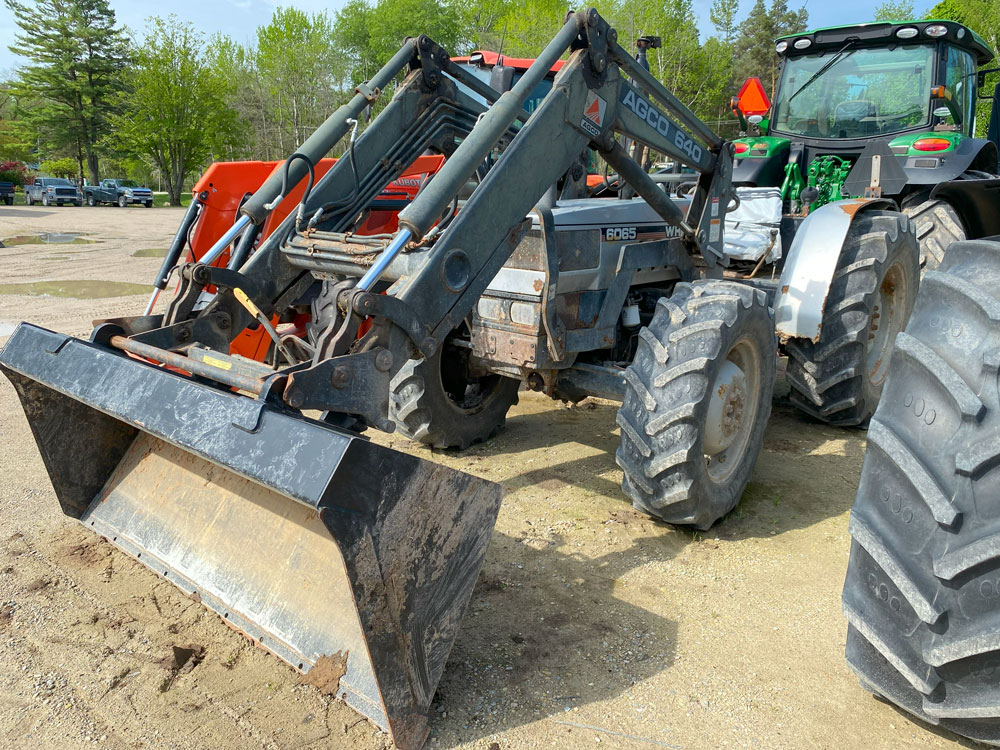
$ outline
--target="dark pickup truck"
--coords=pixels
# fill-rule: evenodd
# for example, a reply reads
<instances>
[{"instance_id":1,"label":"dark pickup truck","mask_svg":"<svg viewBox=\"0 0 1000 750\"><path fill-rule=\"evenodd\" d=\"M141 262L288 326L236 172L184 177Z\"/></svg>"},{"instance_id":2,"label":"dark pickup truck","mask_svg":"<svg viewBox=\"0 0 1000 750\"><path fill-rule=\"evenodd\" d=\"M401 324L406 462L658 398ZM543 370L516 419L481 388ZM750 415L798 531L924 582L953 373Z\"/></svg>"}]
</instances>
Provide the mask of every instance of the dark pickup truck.
<instances>
[{"instance_id":1,"label":"dark pickup truck","mask_svg":"<svg viewBox=\"0 0 1000 750\"><path fill-rule=\"evenodd\" d=\"M85 186L84 191L86 201L89 206L95 206L101 204L116 204L123 208L133 203L144 205L151 208L153 204L153 197L151 189L129 179L105 179L97 186Z\"/></svg>"},{"instance_id":2,"label":"dark pickup truck","mask_svg":"<svg viewBox=\"0 0 1000 750\"><path fill-rule=\"evenodd\" d=\"M81 207L83 198L76 184L67 179L61 178L35 178L32 184L25 186L25 194L26 204L30 206L37 202L41 202L45 206L53 204L62 205L66 203Z\"/></svg>"},{"instance_id":3,"label":"dark pickup truck","mask_svg":"<svg viewBox=\"0 0 1000 750\"><path fill-rule=\"evenodd\" d=\"M14 201L15 187L13 183L0 181L0 200L7 205L13 205Z\"/></svg>"}]
</instances>

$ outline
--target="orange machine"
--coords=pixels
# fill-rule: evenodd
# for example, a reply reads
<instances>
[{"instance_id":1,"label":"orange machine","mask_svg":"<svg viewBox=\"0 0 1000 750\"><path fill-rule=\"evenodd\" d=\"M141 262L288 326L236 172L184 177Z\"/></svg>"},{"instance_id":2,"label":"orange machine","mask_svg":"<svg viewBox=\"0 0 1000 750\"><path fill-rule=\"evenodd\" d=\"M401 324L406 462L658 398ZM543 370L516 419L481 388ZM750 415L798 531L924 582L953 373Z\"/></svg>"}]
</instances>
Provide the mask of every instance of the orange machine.
<instances>
[{"instance_id":1,"label":"orange machine","mask_svg":"<svg viewBox=\"0 0 1000 750\"><path fill-rule=\"evenodd\" d=\"M204 192L206 196L200 217L191 232L187 261L192 262L202 257L233 224L245 197L258 189L268 177L282 168L285 161L213 162L193 188L194 196ZM444 164L444 156L428 155L420 157L377 197L358 234L378 234L396 232L398 209L378 209L379 202L412 201L426 179ZM245 329L231 344L230 353L262 361L266 356L271 342L263 328ZM297 206L306 187L304 182L289 193L266 220L260 235L261 241L275 230ZM330 158L321 160L315 167L315 177L318 182L338 160ZM212 265L222 267L228 264L231 252L227 249Z\"/></svg>"}]
</instances>

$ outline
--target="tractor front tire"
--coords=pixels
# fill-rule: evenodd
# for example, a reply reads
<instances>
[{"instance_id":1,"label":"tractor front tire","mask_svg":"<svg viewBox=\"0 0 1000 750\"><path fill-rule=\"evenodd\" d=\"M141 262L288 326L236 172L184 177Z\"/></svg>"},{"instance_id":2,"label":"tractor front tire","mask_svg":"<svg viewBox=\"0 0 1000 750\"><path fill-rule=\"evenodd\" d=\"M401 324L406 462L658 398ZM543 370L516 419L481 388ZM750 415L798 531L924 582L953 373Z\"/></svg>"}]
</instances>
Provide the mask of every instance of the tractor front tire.
<instances>
[{"instance_id":1,"label":"tractor front tire","mask_svg":"<svg viewBox=\"0 0 1000 750\"><path fill-rule=\"evenodd\" d=\"M869 211L856 216L847 234L826 300L819 342L793 338L786 343L788 358L786 376L791 387L790 399L797 408L820 421L839 426L863 426L875 411L886 375L896 334L903 329L913 307L919 279L919 251L911 223L905 215L890 211Z\"/></svg>"},{"instance_id":2,"label":"tractor front tire","mask_svg":"<svg viewBox=\"0 0 1000 750\"><path fill-rule=\"evenodd\" d=\"M899 337L882 398L868 431L868 445L850 524L851 554L843 592L843 609L848 621L846 658L865 688L926 722L979 741L1000 745L1000 630L1000 418L1000 242L970 241L950 246L938 270L926 273L909 325Z\"/></svg>"},{"instance_id":3,"label":"tractor front tire","mask_svg":"<svg viewBox=\"0 0 1000 750\"><path fill-rule=\"evenodd\" d=\"M434 355L426 358L409 360L392 379L390 386L390 418L395 422L400 433L412 440L438 448L455 448L464 450L473 444L490 438L503 428L508 410L518 401L519 381L491 373L477 376L469 372L468 348L453 345L447 339Z\"/></svg>"},{"instance_id":4,"label":"tractor front tire","mask_svg":"<svg viewBox=\"0 0 1000 750\"><path fill-rule=\"evenodd\" d=\"M737 505L759 455L770 410L777 354L773 317L764 293L747 285L715 280L678 284L670 298L660 298L650 325L641 329L637 353L625 373L626 393L616 419L622 435L616 457L623 472L623 490L637 509L670 523L706 529Z\"/></svg>"},{"instance_id":5,"label":"tractor front tire","mask_svg":"<svg viewBox=\"0 0 1000 750\"><path fill-rule=\"evenodd\" d=\"M955 209L944 200L929 199L914 205L904 207L904 213L909 216L914 225L920 249L920 261L924 271L936 269L940 264L948 247L955 242L966 240L967 235L965 228Z\"/></svg>"}]
</instances>

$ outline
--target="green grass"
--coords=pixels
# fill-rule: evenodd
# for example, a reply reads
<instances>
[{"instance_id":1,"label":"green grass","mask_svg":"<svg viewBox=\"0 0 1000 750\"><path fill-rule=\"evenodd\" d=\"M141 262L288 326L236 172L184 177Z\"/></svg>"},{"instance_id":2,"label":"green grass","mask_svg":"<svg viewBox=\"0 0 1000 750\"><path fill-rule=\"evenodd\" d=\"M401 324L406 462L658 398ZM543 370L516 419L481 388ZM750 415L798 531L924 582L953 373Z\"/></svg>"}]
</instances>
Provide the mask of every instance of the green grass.
<instances>
[{"instance_id":1,"label":"green grass","mask_svg":"<svg viewBox=\"0 0 1000 750\"><path fill-rule=\"evenodd\" d=\"M169 201L169 196L167 193L155 192L153 194L153 199L154 207L163 207L168 205ZM182 194L182 206L187 207L190 203L193 195L188 191Z\"/></svg>"}]
</instances>

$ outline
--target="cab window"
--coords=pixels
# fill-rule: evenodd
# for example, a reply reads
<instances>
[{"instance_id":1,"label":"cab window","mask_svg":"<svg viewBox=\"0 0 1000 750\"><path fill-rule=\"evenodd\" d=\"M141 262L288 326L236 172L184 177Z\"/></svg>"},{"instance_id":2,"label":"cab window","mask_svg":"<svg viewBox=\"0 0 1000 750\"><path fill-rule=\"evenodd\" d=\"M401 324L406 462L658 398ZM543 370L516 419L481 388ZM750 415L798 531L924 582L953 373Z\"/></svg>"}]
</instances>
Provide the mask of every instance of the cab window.
<instances>
[{"instance_id":1,"label":"cab window","mask_svg":"<svg viewBox=\"0 0 1000 750\"><path fill-rule=\"evenodd\" d=\"M945 84L952 93L954 100L962 114L961 130L971 136L975 111L975 84L976 66L970 53L953 46L949 46L946 64ZM950 116L944 119L950 124L955 124Z\"/></svg>"}]
</instances>

